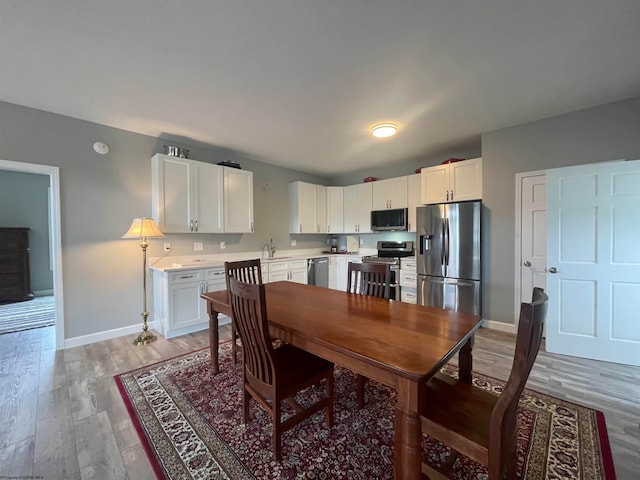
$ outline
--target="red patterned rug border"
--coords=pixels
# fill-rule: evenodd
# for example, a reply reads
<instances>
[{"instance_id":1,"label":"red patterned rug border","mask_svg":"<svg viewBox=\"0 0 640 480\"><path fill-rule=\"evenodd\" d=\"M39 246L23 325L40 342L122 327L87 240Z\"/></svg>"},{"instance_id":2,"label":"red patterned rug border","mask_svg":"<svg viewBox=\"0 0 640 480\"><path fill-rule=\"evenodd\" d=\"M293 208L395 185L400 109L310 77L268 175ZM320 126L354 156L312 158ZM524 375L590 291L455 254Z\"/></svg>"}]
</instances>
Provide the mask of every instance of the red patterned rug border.
<instances>
[{"instance_id":1,"label":"red patterned rug border","mask_svg":"<svg viewBox=\"0 0 640 480\"><path fill-rule=\"evenodd\" d=\"M615 468L610 444L606 424L604 413L598 410L593 409L596 415L596 425L597 425L604 472L607 480L616 480Z\"/></svg>"}]
</instances>

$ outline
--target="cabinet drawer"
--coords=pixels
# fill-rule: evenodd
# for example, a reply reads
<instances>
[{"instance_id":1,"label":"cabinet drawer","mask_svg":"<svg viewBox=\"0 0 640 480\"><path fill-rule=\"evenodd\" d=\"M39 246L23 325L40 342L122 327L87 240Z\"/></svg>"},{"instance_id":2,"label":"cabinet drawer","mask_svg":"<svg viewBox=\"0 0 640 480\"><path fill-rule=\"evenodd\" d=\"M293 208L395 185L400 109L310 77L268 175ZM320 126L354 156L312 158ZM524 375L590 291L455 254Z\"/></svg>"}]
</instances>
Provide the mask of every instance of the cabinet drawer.
<instances>
[{"instance_id":1,"label":"cabinet drawer","mask_svg":"<svg viewBox=\"0 0 640 480\"><path fill-rule=\"evenodd\" d=\"M189 271L174 272L170 274L169 279L169 284L178 284L183 283L198 282L203 280L203 270L187 270Z\"/></svg>"},{"instance_id":2,"label":"cabinet drawer","mask_svg":"<svg viewBox=\"0 0 640 480\"><path fill-rule=\"evenodd\" d=\"M269 263L268 270L269 268L269 273L285 271L289 270L289 262L285 261L283 262L269 262Z\"/></svg>"},{"instance_id":3,"label":"cabinet drawer","mask_svg":"<svg viewBox=\"0 0 640 480\"><path fill-rule=\"evenodd\" d=\"M415 272L416 270L416 261L414 260L407 260L401 259L401 270L407 270Z\"/></svg>"},{"instance_id":4,"label":"cabinet drawer","mask_svg":"<svg viewBox=\"0 0 640 480\"><path fill-rule=\"evenodd\" d=\"M417 284L417 274L414 272L400 270L400 285L405 287L416 288Z\"/></svg>"},{"instance_id":5,"label":"cabinet drawer","mask_svg":"<svg viewBox=\"0 0 640 480\"><path fill-rule=\"evenodd\" d=\"M417 302L417 294L415 289L411 289L401 288L401 301L407 303L416 304Z\"/></svg>"},{"instance_id":6,"label":"cabinet drawer","mask_svg":"<svg viewBox=\"0 0 640 480\"><path fill-rule=\"evenodd\" d=\"M298 269L305 269L306 271L307 265L307 259L302 259L298 260L293 260L289 262L289 268L293 270Z\"/></svg>"},{"instance_id":7,"label":"cabinet drawer","mask_svg":"<svg viewBox=\"0 0 640 480\"><path fill-rule=\"evenodd\" d=\"M225 273L223 268L216 268L214 269L208 269L204 271L204 281L211 283L222 283L226 284Z\"/></svg>"}]
</instances>

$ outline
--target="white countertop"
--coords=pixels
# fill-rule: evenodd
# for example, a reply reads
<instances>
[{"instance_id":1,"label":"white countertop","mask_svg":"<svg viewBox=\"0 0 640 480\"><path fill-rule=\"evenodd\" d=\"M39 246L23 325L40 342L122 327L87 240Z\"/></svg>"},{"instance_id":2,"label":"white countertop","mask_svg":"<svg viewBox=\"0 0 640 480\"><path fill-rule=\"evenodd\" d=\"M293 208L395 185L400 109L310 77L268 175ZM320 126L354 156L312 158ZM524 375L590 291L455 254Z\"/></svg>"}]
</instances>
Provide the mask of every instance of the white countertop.
<instances>
[{"instance_id":1,"label":"white countertop","mask_svg":"<svg viewBox=\"0 0 640 480\"><path fill-rule=\"evenodd\" d=\"M150 258L149 263L149 268L160 271L175 271L191 269L223 267L226 261L236 261L260 258L261 262L266 263L278 261L296 260L332 256L341 257L346 255L361 256L377 254L377 250L370 248L361 248L358 252L346 254L342 253L333 254L329 253L323 253L322 249L294 250L287 250L277 251L275 257L266 259L261 251L245 252L240 252L225 254L210 254L187 256L173 256L169 255Z\"/></svg>"}]
</instances>

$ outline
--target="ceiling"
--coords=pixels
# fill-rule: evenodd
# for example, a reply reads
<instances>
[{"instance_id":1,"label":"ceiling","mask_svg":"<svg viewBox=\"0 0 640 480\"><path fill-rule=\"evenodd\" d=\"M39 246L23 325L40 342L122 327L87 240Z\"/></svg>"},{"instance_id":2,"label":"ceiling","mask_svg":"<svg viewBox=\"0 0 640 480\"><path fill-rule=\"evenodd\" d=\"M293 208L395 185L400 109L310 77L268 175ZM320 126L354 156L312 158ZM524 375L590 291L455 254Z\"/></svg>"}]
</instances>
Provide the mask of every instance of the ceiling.
<instances>
[{"instance_id":1,"label":"ceiling","mask_svg":"<svg viewBox=\"0 0 640 480\"><path fill-rule=\"evenodd\" d=\"M0 100L149 135L227 147L265 162L311 173L332 175L388 165L478 143L482 133L604 103L640 95L640 3L636 0L538 0L534 1L366 0L1 0L0 5ZM400 125L396 137L377 140L368 134L371 124L388 120Z\"/></svg>"}]
</instances>

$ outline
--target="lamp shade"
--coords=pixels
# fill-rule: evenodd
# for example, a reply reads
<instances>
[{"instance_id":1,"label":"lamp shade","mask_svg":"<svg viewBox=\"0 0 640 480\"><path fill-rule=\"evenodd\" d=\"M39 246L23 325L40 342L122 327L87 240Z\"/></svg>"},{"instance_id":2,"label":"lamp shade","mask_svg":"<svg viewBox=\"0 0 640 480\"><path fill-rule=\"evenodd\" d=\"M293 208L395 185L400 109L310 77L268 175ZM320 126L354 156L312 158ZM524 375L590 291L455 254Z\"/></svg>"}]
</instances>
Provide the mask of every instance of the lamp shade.
<instances>
[{"instance_id":1,"label":"lamp shade","mask_svg":"<svg viewBox=\"0 0 640 480\"><path fill-rule=\"evenodd\" d=\"M159 237L164 237L164 235L156 224L154 220L150 218L143 217L141 218L134 218L129 229L122 237L124 239L135 239Z\"/></svg>"}]
</instances>

